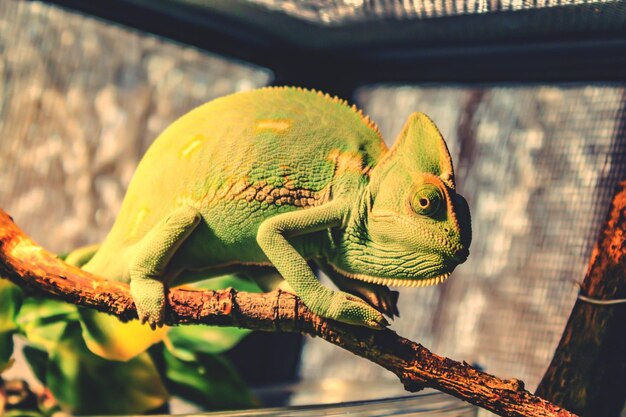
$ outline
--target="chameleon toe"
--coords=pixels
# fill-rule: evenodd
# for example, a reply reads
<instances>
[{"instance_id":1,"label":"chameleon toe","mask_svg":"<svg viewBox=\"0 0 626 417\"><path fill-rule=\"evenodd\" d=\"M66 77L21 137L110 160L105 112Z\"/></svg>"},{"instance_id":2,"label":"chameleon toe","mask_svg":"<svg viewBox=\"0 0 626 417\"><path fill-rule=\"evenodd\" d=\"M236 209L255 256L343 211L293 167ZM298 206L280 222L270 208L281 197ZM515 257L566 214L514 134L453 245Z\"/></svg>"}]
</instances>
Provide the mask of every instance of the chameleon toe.
<instances>
[{"instance_id":1,"label":"chameleon toe","mask_svg":"<svg viewBox=\"0 0 626 417\"><path fill-rule=\"evenodd\" d=\"M382 329L388 325L387 321L379 311L371 307L365 302L358 298L342 292L338 292L333 295L330 305L331 307L326 315L327 317L344 323L358 325L378 329Z\"/></svg>"}]
</instances>

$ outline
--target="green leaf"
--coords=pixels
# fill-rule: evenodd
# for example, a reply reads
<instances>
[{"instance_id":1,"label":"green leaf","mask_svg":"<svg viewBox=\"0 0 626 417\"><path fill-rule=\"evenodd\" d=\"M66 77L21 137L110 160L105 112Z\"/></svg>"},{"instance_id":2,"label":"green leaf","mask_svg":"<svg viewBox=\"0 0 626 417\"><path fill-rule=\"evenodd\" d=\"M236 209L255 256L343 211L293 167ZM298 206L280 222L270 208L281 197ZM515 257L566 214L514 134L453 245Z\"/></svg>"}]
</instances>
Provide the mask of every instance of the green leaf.
<instances>
[{"instance_id":1,"label":"green leaf","mask_svg":"<svg viewBox=\"0 0 626 417\"><path fill-rule=\"evenodd\" d=\"M45 415L44 413L36 411L28 410L30 411L22 410L11 410L4 413L2 417L44 417Z\"/></svg>"},{"instance_id":2,"label":"green leaf","mask_svg":"<svg viewBox=\"0 0 626 417\"><path fill-rule=\"evenodd\" d=\"M166 337L167 341L166 346L171 349L181 349L187 351L214 354L221 353L232 348L241 340L251 332L250 330L231 327L216 327L196 325L188 325L171 328Z\"/></svg>"},{"instance_id":3,"label":"green leaf","mask_svg":"<svg viewBox=\"0 0 626 417\"><path fill-rule=\"evenodd\" d=\"M17 329L15 321L15 316L22 304L23 295L21 289L5 279L0 279L0 333L4 333L11 332Z\"/></svg>"},{"instance_id":4,"label":"green leaf","mask_svg":"<svg viewBox=\"0 0 626 417\"><path fill-rule=\"evenodd\" d=\"M226 358L216 355L197 354L195 360L191 361L181 360L168 351L163 350L166 367L166 373L167 383L172 393L197 404L209 410L217 410L251 408L257 405L253 396L234 368Z\"/></svg>"},{"instance_id":5,"label":"green leaf","mask_svg":"<svg viewBox=\"0 0 626 417\"><path fill-rule=\"evenodd\" d=\"M238 291L242 291L258 293L262 291L255 282L242 276L235 274L227 275L203 280L194 284L193 286L200 289L215 290L225 289L231 287Z\"/></svg>"},{"instance_id":6,"label":"green leaf","mask_svg":"<svg viewBox=\"0 0 626 417\"><path fill-rule=\"evenodd\" d=\"M16 320L19 330L26 338L30 344L45 350L50 351L54 349L62 336L68 323L77 321L79 317L76 306L69 303L48 299L35 297L31 297L25 300L17 316Z\"/></svg>"},{"instance_id":7,"label":"green leaf","mask_svg":"<svg viewBox=\"0 0 626 417\"><path fill-rule=\"evenodd\" d=\"M27 298L24 302L18 316L18 324L23 325L29 323L39 324L62 320L64 321L71 320L78 320L77 306L67 302L46 298L32 296Z\"/></svg>"},{"instance_id":8,"label":"green leaf","mask_svg":"<svg viewBox=\"0 0 626 417\"><path fill-rule=\"evenodd\" d=\"M159 407L169 398L156 367L147 353L142 354L126 362L109 361L93 354L86 347L82 338L80 325L76 323L69 323L57 345L51 353L46 372L46 384L60 404L73 414L138 414Z\"/></svg>"},{"instance_id":9,"label":"green leaf","mask_svg":"<svg viewBox=\"0 0 626 417\"><path fill-rule=\"evenodd\" d=\"M21 306L23 297L21 289L8 281L0 278L0 374L11 365L11 358L13 351L13 335L17 329L15 317Z\"/></svg>"},{"instance_id":10,"label":"green leaf","mask_svg":"<svg viewBox=\"0 0 626 417\"><path fill-rule=\"evenodd\" d=\"M34 374L42 384L46 381L46 373L49 357L48 353L46 351L29 346L25 346L23 349L23 353L27 362Z\"/></svg>"},{"instance_id":11,"label":"green leaf","mask_svg":"<svg viewBox=\"0 0 626 417\"><path fill-rule=\"evenodd\" d=\"M212 354L221 353L232 348L251 332L250 330L233 327L214 327L206 326L188 325L171 328L167 335L166 345L172 352L179 350ZM216 290L232 287L239 291L256 292L261 292L261 290L255 282L235 274L214 278L208 279L195 284L194 287L199 289ZM178 352L177 356L181 357L182 352Z\"/></svg>"},{"instance_id":12,"label":"green leaf","mask_svg":"<svg viewBox=\"0 0 626 417\"><path fill-rule=\"evenodd\" d=\"M14 345L13 340L13 333L4 333L0 335L0 374L12 366L13 362L12 357Z\"/></svg>"}]
</instances>

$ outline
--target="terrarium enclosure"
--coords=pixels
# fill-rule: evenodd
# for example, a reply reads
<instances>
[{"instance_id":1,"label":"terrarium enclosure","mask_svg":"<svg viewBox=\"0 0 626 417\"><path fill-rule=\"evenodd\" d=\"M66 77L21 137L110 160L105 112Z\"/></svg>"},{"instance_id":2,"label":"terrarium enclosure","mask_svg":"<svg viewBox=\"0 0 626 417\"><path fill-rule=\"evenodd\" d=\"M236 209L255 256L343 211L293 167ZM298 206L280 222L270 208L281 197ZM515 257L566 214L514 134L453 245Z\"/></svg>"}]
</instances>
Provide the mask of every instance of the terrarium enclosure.
<instances>
[{"instance_id":1,"label":"terrarium enclosure","mask_svg":"<svg viewBox=\"0 0 626 417\"><path fill-rule=\"evenodd\" d=\"M195 106L221 96L273 84L291 84L327 90L356 104L377 123L388 146L393 143L409 113L421 110L433 119L445 137L454 161L458 189L471 206L473 238L469 257L442 286L400 289L399 316L392 324L393 330L441 355L467 362L501 378L521 378L533 392L549 365L579 291L595 241L617 183L626 179L626 7L621 1L464 1L430 0L407 2L370 0L314 1L308 2L259 0L226 2L178 1L112 1L109 8L69 1L47 2L3 0L0 6L0 207L43 247L58 254L101 241L111 227L137 163L154 138L172 122ZM303 345L296 369L288 375L305 383L331 378L372 383L396 379L389 372L319 339L285 338L297 350ZM34 379L22 358L2 375L2 379Z\"/></svg>"}]
</instances>

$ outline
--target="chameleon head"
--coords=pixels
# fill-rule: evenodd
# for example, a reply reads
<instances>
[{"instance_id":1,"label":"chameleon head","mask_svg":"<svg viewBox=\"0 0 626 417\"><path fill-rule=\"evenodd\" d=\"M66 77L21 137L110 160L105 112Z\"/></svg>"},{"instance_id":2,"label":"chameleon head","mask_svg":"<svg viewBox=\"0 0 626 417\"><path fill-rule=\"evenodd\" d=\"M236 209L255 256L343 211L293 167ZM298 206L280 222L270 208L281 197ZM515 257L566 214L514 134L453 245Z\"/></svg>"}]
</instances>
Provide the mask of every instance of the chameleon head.
<instances>
[{"instance_id":1,"label":"chameleon head","mask_svg":"<svg viewBox=\"0 0 626 417\"><path fill-rule=\"evenodd\" d=\"M414 113L409 118L394 145L373 169L361 202L354 208L345 232L340 239L342 249L331 263L339 270L354 278L390 286L419 286L436 284L445 280L456 266L467 259L471 237L470 213L465 199L456 193L451 158L443 138L434 123L424 114Z\"/></svg>"}]
</instances>

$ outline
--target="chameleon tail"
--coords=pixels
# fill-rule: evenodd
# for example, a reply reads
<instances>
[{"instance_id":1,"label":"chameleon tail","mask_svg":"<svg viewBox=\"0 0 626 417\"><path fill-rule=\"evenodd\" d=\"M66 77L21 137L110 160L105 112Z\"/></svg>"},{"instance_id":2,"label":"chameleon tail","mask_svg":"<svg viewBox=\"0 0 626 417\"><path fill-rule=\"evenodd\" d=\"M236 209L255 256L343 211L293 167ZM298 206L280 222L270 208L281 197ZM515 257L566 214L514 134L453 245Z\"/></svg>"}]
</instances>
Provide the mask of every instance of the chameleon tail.
<instances>
[{"instance_id":1,"label":"chameleon tail","mask_svg":"<svg viewBox=\"0 0 626 417\"><path fill-rule=\"evenodd\" d=\"M166 332L164 327L153 332L148 325L142 325L137 321L123 323L113 316L98 312L92 309L79 308L83 338L89 350L95 354L110 360L127 361L145 351L153 344L162 340ZM92 258L101 245L97 244L79 248L66 255L65 262L71 265L82 267Z\"/></svg>"},{"instance_id":2,"label":"chameleon tail","mask_svg":"<svg viewBox=\"0 0 626 417\"><path fill-rule=\"evenodd\" d=\"M81 267L89 261L95 254L100 247L100 244L94 244L78 248L67 254L59 256L68 264L77 267Z\"/></svg>"}]
</instances>

